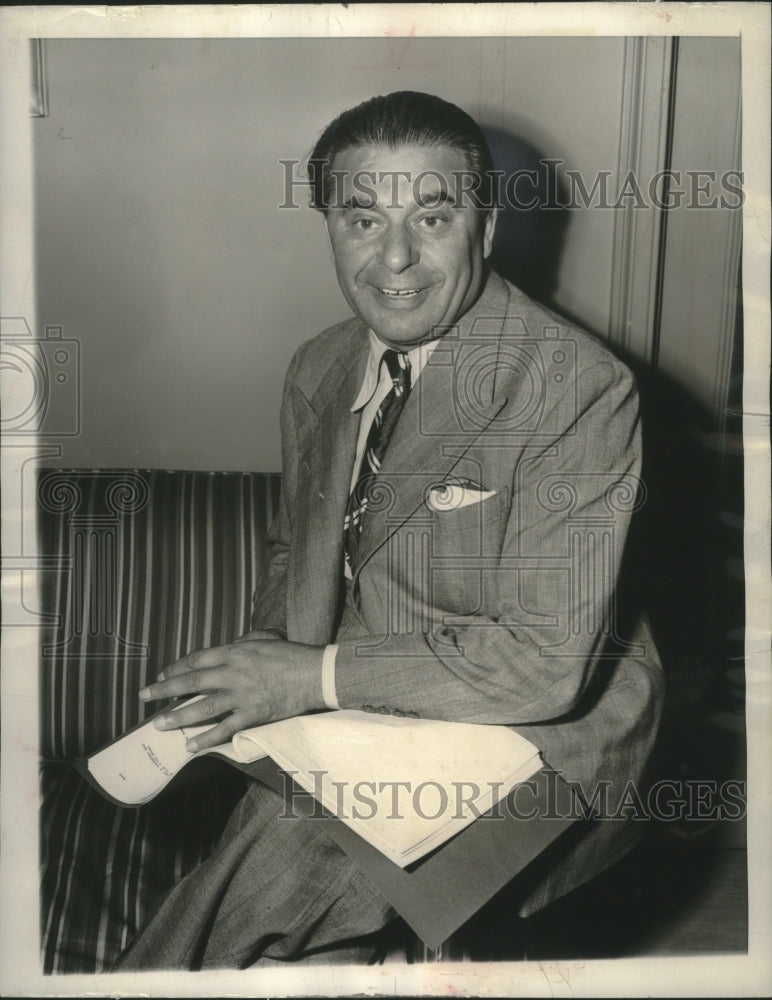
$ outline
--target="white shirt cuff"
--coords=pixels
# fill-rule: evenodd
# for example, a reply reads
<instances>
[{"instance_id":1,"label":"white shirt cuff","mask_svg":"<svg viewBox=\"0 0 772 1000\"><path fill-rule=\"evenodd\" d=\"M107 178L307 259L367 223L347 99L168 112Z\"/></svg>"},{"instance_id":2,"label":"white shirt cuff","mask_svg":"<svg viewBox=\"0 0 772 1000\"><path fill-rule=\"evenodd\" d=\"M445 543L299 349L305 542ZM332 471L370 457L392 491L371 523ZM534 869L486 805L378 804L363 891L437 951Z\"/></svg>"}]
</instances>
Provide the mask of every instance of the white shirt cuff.
<instances>
[{"instance_id":1,"label":"white shirt cuff","mask_svg":"<svg viewBox=\"0 0 772 1000\"><path fill-rule=\"evenodd\" d=\"M329 709L339 710L340 706L337 698L335 684L335 668L336 656L338 648L337 644L326 645L323 653L322 670L322 693L325 704Z\"/></svg>"}]
</instances>

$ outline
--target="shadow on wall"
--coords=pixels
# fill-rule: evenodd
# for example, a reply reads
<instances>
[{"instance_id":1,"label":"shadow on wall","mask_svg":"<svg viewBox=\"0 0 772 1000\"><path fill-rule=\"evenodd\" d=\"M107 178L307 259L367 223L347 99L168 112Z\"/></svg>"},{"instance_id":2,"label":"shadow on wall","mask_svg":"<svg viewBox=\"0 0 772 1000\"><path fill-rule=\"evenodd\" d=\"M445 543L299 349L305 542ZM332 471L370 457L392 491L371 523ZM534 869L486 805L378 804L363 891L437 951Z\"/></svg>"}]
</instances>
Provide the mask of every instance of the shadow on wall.
<instances>
[{"instance_id":1,"label":"shadow on wall","mask_svg":"<svg viewBox=\"0 0 772 1000\"><path fill-rule=\"evenodd\" d=\"M545 156L529 143L502 129L484 126L482 130L491 150L495 169L505 173L500 186L503 205L499 212L493 250L490 261L496 271L535 300L558 311L553 300L568 217L568 211L563 207L567 199L566 184L544 167ZM522 177L508 193L507 182L514 174Z\"/></svg>"},{"instance_id":2,"label":"shadow on wall","mask_svg":"<svg viewBox=\"0 0 772 1000\"><path fill-rule=\"evenodd\" d=\"M510 935L503 953L511 956L511 943L528 931L531 941L520 943L530 957L556 958L576 955L608 957L646 953L652 929L663 924L663 899L673 927L666 929L659 944L677 941L680 923L704 912L707 928L712 926L705 886L716 885L735 899L714 906L729 929L703 941L688 940L691 947L742 950L747 946L744 855L730 850L736 869L728 880L721 874L724 861L717 848L745 848L745 824L719 819L722 783L745 780L743 490L742 412L742 315L737 315L730 391L722 431L717 418L683 385L651 364L610 346L635 373L640 393L646 499L634 521L625 556L624 592L618 595L620 608L646 608L666 674L666 697L661 729L650 769L650 779L684 782L684 787L701 788L700 807L675 820L649 824L642 846L603 877L523 924L513 919L510 905L503 920L492 921ZM549 191L539 152L527 143L501 130L485 129L497 170L536 172L542 183L533 190L523 183L523 194L536 194L539 205L527 211L508 205L500 212L491 262L496 270L535 299L565 315L554 300L568 214L565 208L546 208L550 198L564 204L565 191ZM490 921L480 920L468 931L471 953L481 960L499 957L490 935ZM577 916L585 918L586 936L577 935ZM486 927L485 937L474 938L474 927Z\"/></svg>"},{"instance_id":3,"label":"shadow on wall","mask_svg":"<svg viewBox=\"0 0 772 1000\"><path fill-rule=\"evenodd\" d=\"M722 437L716 419L690 391L663 372L611 345L636 374L640 393L644 458L642 474L648 496L636 520L627 551L626 596L619 603L647 608L669 684L660 750L654 769L671 777L717 779L738 777L744 766L744 683L742 661L744 646L743 484L741 415L742 323L738 316L726 433ZM524 173L515 191L522 205L535 200L534 208L519 208L506 197L499 214L491 261L494 269L539 302L573 320L554 300L568 218L566 185L545 169L545 155L526 141L500 128L483 126L496 167L507 178Z\"/></svg>"},{"instance_id":4,"label":"shadow on wall","mask_svg":"<svg viewBox=\"0 0 772 1000\"><path fill-rule=\"evenodd\" d=\"M642 476L648 493L629 544L628 561L635 574L634 586L649 614L665 670L668 685L657 769L668 777L723 780L744 776L744 668L743 461L741 415L730 399L724 436L720 433L716 419L674 380L630 357L624 358L637 377L640 393L644 452ZM730 395L741 392L739 376L733 380Z\"/></svg>"}]
</instances>

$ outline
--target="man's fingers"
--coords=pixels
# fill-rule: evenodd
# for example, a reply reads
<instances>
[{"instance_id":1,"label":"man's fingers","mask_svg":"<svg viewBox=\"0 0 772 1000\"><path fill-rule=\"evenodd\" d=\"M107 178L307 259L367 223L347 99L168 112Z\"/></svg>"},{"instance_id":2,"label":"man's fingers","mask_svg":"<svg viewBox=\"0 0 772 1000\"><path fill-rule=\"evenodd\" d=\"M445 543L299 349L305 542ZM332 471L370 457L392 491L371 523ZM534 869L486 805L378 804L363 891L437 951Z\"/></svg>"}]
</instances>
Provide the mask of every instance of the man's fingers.
<instances>
[{"instance_id":1,"label":"man's fingers","mask_svg":"<svg viewBox=\"0 0 772 1000\"><path fill-rule=\"evenodd\" d=\"M158 679L163 680L195 670L223 665L227 657L229 647L226 645L199 650L189 653L178 661L164 668Z\"/></svg>"},{"instance_id":2,"label":"man's fingers","mask_svg":"<svg viewBox=\"0 0 772 1000\"><path fill-rule=\"evenodd\" d=\"M186 674L192 671L224 665L228 660L229 655L235 647L250 641L259 640L277 640L281 638L276 633L256 630L245 634L231 644L191 652L176 662L164 668L162 672L158 674L157 682L161 683L171 678Z\"/></svg>"},{"instance_id":3,"label":"man's fingers","mask_svg":"<svg viewBox=\"0 0 772 1000\"><path fill-rule=\"evenodd\" d=\"M193 753L230 742L235 734L244 728L244 723L236 721L237 716L232 715L204 733L198 734L192 739L187 740L186 745L188 752Z\"/></svg>"},{"instance_id":4,"label":"man's fingers","mask_svg":"<svg viewBox=\"0 0 772 1000\"><path fill-rule=\"evenodd\" d=\"M150 701L167 698L196 694L203 691L212 691L225 686L222 681L222 673L218 666L202 669L194 669L181 672L176 675L150 685L139 691L139 698L143 701Z\"/></svg>"},{"instance_id":5,"label":"man's fingers","mask_svg":"<svg viewBox=\"0 0 772 1000\"><path fill-rule=\"evenodd\" d=\"M163 730L178 729L186 726L191 727L213 723L217 719L223 715L230 712L234 706L232 696L226 692L219 692L212 694L206 695L189 705L169 710L155 718L154 724L157 729Z\"/></svg>"},{"instance_id":6,"label":"man's fingers","mask_svg":"<svg viewBox=\"0 0 772 1000\"><path fill-rule=\"evenodd\" d=\"M229 646L219 646L190 653L178 661L166 667L157 676L155 684L149 685L138 693L141 700L153 700L167 696L161 693L157 693L160 689L160 685L172 678L188 674L192 671L204 668L222 665L225 661Z\"/></svg>"}]
</instances>

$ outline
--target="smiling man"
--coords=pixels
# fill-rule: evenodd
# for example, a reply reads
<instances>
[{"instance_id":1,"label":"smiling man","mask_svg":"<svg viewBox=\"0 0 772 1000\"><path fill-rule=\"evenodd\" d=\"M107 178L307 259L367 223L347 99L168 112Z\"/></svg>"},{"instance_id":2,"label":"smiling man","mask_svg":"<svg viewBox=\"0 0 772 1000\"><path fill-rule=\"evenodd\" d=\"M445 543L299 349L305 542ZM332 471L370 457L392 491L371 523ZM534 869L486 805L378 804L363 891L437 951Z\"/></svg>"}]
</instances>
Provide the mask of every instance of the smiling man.
<instances>
[{"instance_id":1,"label":"smiling man","mask_svg":"<svg viewBox=\"0 0 772 1000\"><path fill-rule=\"evenodd\" d=\"M341 289L354 315L303 344L290 365L282 405L282 498L264 578L255 596L251 632L229 646L191 653L139 695L146 700L203 693L196 705L168 712L160 728L217 721L190 749L220 744L240 729L312 710L344 708L517 727L589 802L601 787L612 797L642 777L656 734L662 693L659 662L647 628L635 609L620 613L625 542L639 489L640 444L636 390L630 373L600 342L536 304L488 268L496 221L490 153L478 125L458 107L429 95L401 91L346 111L323 132L309 161L313 204L323 215ZM366 961L395 911L317 822L282 819L283 799L255 782L239 805L215 854L174 889L121 962L122 969L234 967L317 955ZM582 837L570 837L513 899L524 917L601 872L629 849L635 838L634 823L594 820Z\"/></svg>"},{"instance_id":2,"label":"smiling man","mask_svg":"<svg viewBox=\"0 0 772 1000\"><path fill-rule=\"evenodd\" d=\"M409 349L448 330L477 301L484 282L484 261L490 254L495 226L495 212L479 213L468 197L452 195L469 170L464 150L436 144L392 148L371 144L342 150L334 159L333 169L343 201L328 210L327 227L341 290L355 314L386 344L398 350ZM368 180L370 197L357 196L356 189Z\"/></svg>"}]
</instances>

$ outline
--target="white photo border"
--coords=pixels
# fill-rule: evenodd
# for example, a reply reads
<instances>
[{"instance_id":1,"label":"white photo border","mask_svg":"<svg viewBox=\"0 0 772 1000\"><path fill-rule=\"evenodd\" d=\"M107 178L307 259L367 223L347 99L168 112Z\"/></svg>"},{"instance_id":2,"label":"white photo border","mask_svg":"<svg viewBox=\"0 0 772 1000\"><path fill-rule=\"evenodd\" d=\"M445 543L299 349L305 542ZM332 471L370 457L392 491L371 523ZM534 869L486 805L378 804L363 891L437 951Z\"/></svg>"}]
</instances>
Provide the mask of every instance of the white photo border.
<instances>
[{"instance_id":1,"label":"white photo border","mask_svg":"<svg viewBox=\"0 0 772 1000\"><path fill-rule=\"evenodd\" d=\"M744 210L743 276L746 631L749 859L749 942L747 955L515 963L366 967L315 967L204 973L162 973L43 976L39 965L38 928L36 628L14 628L14 593L4 573L2 651L2 833L0 985L3 996L343 996L347 995L576 996L765 996L772 987L772 961L770 957L772 854L769 763L772 758L770 635L770 453L769 449L770 269L770 10L765 4L609 3L537 3L531 4L300 5L117 7L7 7L0 11L0 132L0 196L4 217L0 242L2 316L22 316L35 329L29 101L29 38L270 37L297 36L316 37L518 35L663 35L740 36L742 45ZM35 459L34 446L3 446L3 552L12 552L12 540L25 536L24 557L34 557L34 512L13 501L22 494L16 487Z\"/></svg>"}]
</instances>

